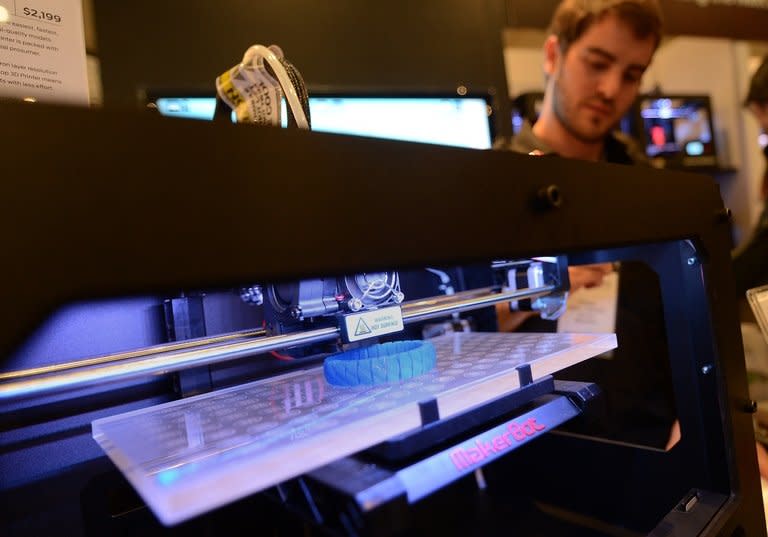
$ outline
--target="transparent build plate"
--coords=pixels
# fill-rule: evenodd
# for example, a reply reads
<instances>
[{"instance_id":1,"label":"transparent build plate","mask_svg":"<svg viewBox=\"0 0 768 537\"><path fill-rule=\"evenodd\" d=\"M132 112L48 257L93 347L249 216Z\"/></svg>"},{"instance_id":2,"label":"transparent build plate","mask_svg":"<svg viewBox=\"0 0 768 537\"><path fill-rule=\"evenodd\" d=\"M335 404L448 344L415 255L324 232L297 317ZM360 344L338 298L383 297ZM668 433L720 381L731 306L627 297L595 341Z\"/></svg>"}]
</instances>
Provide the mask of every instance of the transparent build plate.
<instances>
[{"instance_id":1,"label":"transparent build plate","mask_svg":"<svg viewBox=\"0 0 768 537\"><path fill-rule=\"evenodd\" d=\"M407 381L376 386L336 387L326 383L321 366L94 421L91 428L95 439L165 525L176 524L421 426L420 401L436 399L440 418L450 417L521 387L517 367L529 363L534 380L617 347L614 334L575 334L455 333L432 339L437 351L437 365L432 371Z\"/></svg>"}]
</instances>

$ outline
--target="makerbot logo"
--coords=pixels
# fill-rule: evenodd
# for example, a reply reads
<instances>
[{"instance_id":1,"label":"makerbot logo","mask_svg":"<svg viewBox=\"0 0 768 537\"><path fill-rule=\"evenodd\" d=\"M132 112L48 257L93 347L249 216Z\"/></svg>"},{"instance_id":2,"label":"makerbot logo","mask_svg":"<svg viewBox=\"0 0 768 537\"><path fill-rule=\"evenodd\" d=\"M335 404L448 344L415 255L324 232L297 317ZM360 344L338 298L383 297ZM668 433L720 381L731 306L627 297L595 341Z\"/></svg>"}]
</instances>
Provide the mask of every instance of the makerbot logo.
<instances>
[{"instance_id":1,"label":"makerbot logo","mask_svg":"<svg viewBox=\"0 0 768 537\"><path fill-rule=\"evenodd\" d=\"M478 438L473 447L460 447L450 453L450 458L457 470L464 470L479 464L495 454L500 453L525 440L536 435L546 429L545 425L537 423L536 418L530 418L521 425L513 421L507 424L507 430L487 440Z\"/></svg>"}]
</instances>

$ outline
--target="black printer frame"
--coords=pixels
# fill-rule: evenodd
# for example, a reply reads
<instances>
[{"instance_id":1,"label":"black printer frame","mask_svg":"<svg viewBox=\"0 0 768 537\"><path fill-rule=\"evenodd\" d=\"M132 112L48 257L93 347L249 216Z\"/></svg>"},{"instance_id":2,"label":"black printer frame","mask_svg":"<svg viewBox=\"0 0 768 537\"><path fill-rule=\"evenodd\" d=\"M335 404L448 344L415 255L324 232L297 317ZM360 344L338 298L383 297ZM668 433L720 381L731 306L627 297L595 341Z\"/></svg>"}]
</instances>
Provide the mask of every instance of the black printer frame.
<instances>
[{"instance_id":1,"label":"black printer frame","mask_svg":"<svg viewBox=\"0 0 768 537\"><path fill-rule=\"evenodd\" d=\"M256 281L288 281L319 275L563 254L581 262L645 260L660 276L677 408L684 435L671 453L640 450L551 434L490 466L487 490L507 490L493 501L506 505L527 505L583 528L599 518L600 507L584 513L528 500L547 489L579 498L573 505L607 506L617 495L616 480L599 479L632 462L620 482L649 503L628 505L616 511L620 527L648 527L648 513L664 512L650 535L765 535L752 425L753 402L749 399L730 265L730 222L714 181L698 175L544 158L273 129L190 122L135 114L3 104L0 115L11 128L0 131L0 147L5 147L0 195L0 242L4 247L0 350L7 357L56 307L73 301L189 289L226 288ZM22 487L2 488L4 534L25 535L26 516L69 527L97 534L92 484L109 464L104 457L33 478ZM70 401L58 397L38 414L39 401L11 401L16 416L5 415L2 431L43 426L47 416L79 415L76 392ZM155 379L133 389L155 398L167 388ZM61 438L42 434L29 444L54 449ZM460 496L476 484L459 483L445 493ZM46 489L49 499L32 508L30 501ZM487 512L475 504L466 516L483 518ZM91 404L108 409L113 403L103 395ZM277 520L285 517L266 507L262 515ZM70 507L77 496L82 498L80 513ZM596 529L587 535L611 534L612 529Z\"/></svg>"}]
</instances>

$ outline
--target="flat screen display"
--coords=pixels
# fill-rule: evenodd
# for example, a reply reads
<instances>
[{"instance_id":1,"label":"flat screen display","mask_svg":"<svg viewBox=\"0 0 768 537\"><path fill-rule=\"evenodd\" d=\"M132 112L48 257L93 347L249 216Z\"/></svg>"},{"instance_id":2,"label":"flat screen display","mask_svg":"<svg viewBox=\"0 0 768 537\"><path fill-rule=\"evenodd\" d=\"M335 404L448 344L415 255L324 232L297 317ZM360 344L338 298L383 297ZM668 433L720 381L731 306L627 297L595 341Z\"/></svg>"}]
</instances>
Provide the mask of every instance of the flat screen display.
<instances>
[{"instance_id":1,"label":"flat screen display","mask_svg":"<svg viewBox=\"0 0 768 537\"><path fill-rule=\"evenodd\" d=\"M478 149L491 149L493 140L492 110L488 96L413 96L323 95L310 97L309 103L313 131L391 139ZM206 120L210 120L214 117L215 99L210 97L163 96L153 100L161 115Z\"/></svg>"},{"instance_id":2,"label":"flat screen display","mask_svg":"<svg viewBox=\"0 0 768 537\"><path fill-rule=\"evenodd\" d=\"M667 167L716 166L717 163L710 102L708 96L691 96L685 97L661 96L641 99L639 107L646 155L655 163Z\"/></svg>"},{"instance_id":3,"label":"flat screen display","mask_svg":"<svg viewBox=\"0 0 768 537\"><path fill-rule=\"evenodd\" d=\"M203 120L213 120L216 102L214 97L161 97L153 101L161 115L175 117Z\"/></svg>"}]
</instances>

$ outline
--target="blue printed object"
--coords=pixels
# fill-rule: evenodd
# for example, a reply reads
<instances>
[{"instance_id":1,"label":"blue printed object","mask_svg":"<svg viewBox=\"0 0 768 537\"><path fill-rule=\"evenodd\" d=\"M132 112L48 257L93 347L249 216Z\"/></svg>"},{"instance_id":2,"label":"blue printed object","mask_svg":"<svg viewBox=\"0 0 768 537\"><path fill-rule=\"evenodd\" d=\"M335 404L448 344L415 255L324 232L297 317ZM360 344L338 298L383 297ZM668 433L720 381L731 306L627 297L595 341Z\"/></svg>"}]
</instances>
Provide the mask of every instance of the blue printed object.
<instances>
[{"instance_id":1,"label":"blue printed object","mask_svg":"<svg viewBox=\"0 0 768 537\"><path fill-rule=\"evenodd\" d=\"M430 341L411 340L391 342L355 349L330 356L325 359L323 367L326 381L332 385L341 386L374 385L402 381L426 373L436 366L436 350Z\"/></svg>"}]
</instances>

